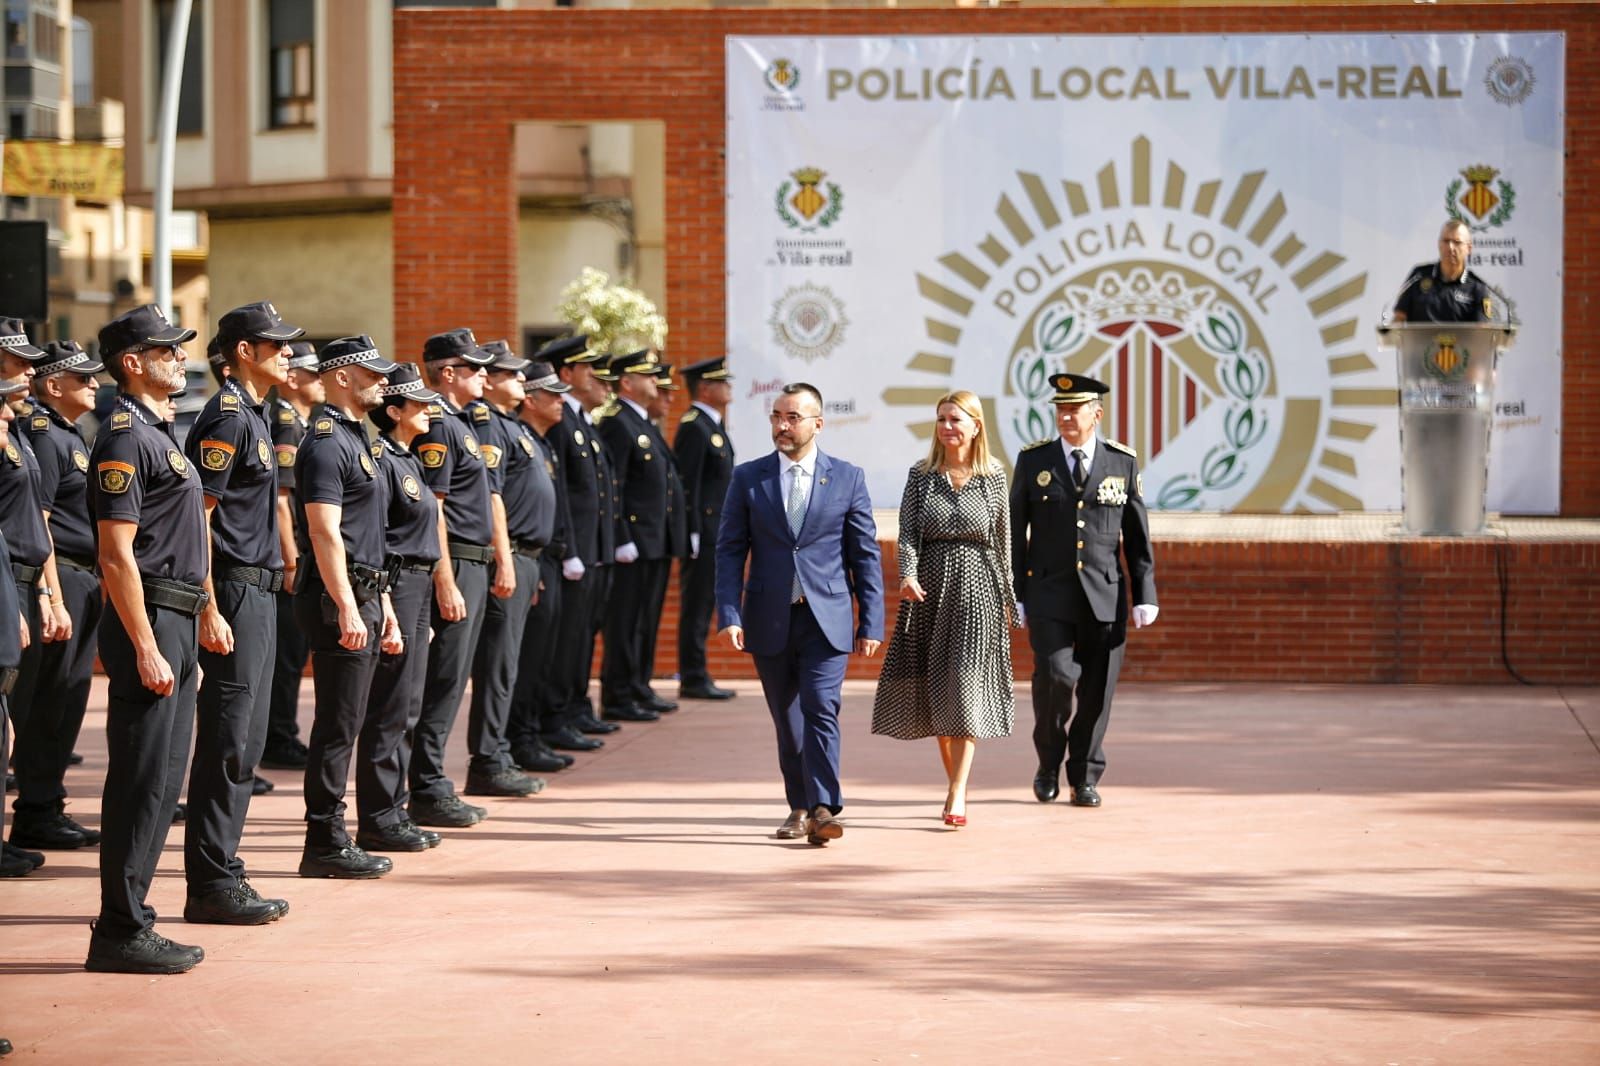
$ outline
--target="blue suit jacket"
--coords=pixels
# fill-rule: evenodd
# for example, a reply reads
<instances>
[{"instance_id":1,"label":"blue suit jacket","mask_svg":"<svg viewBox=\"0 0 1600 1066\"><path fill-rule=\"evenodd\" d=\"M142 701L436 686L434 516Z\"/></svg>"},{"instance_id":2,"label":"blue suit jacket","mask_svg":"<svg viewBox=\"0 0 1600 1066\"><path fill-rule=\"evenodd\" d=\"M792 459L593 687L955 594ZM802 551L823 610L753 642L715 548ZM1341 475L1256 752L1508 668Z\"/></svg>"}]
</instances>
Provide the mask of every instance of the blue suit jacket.
<instances>
[{"instance_id":1,"label":"blue suit jacket","mask_svg":"<svg viewBox=\"0 0 1600 1066\"><path fill-rule=\"evenodd\" d=\"M776 451L735 468L724 503L718 537L715 572L719 627L740 626L745 630L745 649L756 655L778 655L787 649L792 584L798 571L802 592L829 643L840 653L851 652L856 638L882 640L884 619L882 566L870 500L861 468L819 452L808 509L798 538L790 532ZM859 605L859 622L853 616L851 594Z\"/></svg>"}]
</instances>

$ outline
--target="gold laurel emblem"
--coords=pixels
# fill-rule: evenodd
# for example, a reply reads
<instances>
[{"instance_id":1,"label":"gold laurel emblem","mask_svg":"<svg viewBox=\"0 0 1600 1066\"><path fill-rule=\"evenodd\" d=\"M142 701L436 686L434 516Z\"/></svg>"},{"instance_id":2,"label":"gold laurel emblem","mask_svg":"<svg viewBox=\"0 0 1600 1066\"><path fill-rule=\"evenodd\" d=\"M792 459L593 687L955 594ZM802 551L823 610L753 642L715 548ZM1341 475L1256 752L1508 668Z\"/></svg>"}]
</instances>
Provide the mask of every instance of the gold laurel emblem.
<instances>
[{"instance_id":1,"label":"gold laurel emblem","mask_svg":"<svg viewBox=\"0 0 1600 1066\"><path fill-rule=\"evenodd\" d=\"M297 447L293 445L281 444L276 447L277 457L277 463L280 468L289 468L295 465Z\"/></svg>"},{"instance_id":2,"label":"gold laurel emblem","mask_svg":"<svg viewBox=\"0 0 1600 1066\"><path fill-rule=\"evenodd\" d=\"M420 499L420 487L414 476L408 474L403 477L402 484L402 489L409 498L415 501Z\"/></svg>"},{"instance_id":3,"label":"gold laurel emblem","mask_svg":"<svg viewBox=\"0 0 1600 1066\"><path fill-rule=\"evenodd\" d=\"M117 461L103 461L98 466L98 477L101 489L108 494L121 494L126 492L132 481L135 469L131 464Z\"/></svg>"},{"instance_id":4,"label":"gold laurel emblem","mask_svg":"<svg viewBox=\"0 0 1600 1066\"><path fill-rule=\"evenodd\" d=\"M640 434L637 438L637 443L640 448L645 449L649 449L651 443L649 437L644 434Z\"/></svg>"},{"instance_id":5,"label":"gold laurel emblem","mask_svg":"<svg viewBox=\"0 0 1600 1066\"><path fill-rule=\"evenodd\" d=\"M1052 482L1052 473L1048 470L1042 470L1036 477L1036 482L1039 487L1046 487Z\"/></svg>"},{"instance_id":6,"label":"gold laurel emblem","mask_svg":"<svg viewBox=\"0 0 1600 1066\"><path fill-rule=\"evenodd\" d=\"M258 439L258 444L257 451L258 457L263 466L272 466L272 456L271 449L265 439Z\"/></svg>"},{"instance_id":7,"label":"gold laurel emblem","mask_svg":"<svg viewBox=\"0 0 1600 1066\"><path fill-rule=\"evenodd\" d=\"M189 475L189 465L181 453L174 449L169 449L167 453L167 459L171 467L179 476L187 479Z\"/></svg>"},{"instance_id":8,"label":"gold laurel emblem","mask_svg":"<svg viewBox=\"0 0 1600 1066\"><path fill-rule=\"evenodd\" d=\"M583 433L580 429L574 432L574 437L577 444L581 446L585 444L585 438Z\"/></svg>"},{"instance_id":9,"label":"gold laurel emblem","mask_svg":"<svg viewBox=\"0 0 1600 1066\"><path fill-rule=\"evenodd\" d=\"M427 443L419 446L417 450L420 460L425 467L431 469L442 468L448 450L446 445L439 443Z\"/></svg>"},{"instance_id":10,"label":"gold laurel emblem","mask_svg":"<svg viewBox=\"0 0 1600 1066\"><path fill-rule=\"evenodd\" d=\"M364 473L370 478L375 476L372 460L366 451L359 453L358 457L360 465Z\"/></svg>"},{"instance_id":11,"label":"gold laurel emblem","mask_svg":"<svg viewBox=\"0 0 1600 1066\"><path fill-rule=\"evenodd\" d=\"M481 457L480 448L479 444L475 437L470 433L464 433L462 439L466 449L473 457Z\"/></svg>"},{"instance_id":12,"label":"gold laurel emblem","mask_svg":"<svg viewBox=\"0 0 1600 1066\"><path fill-rule=\"evenodd\" d=\"M86 454L80 451L74 451L72 454L74 464L80 472L87 472L89 464L88 458Z\"/></svg>"},{"instance_id":13,"label":"gold laurel emblem","mask_svg":"<svg viewBox=\"0 0 1600 1066\"><path fill-rule=\"evenodd\" d=\"M49 428L49 420L48 416L37 416L32 419L31 426L33 430L43 430Z\"/></svg>"},{"instance_id":14,"label":"gold laurel emblem","mask_svg":"<svg viewBox=\"0 0 1600 1066\"><path fill-rule=\"evenodd\" d=\"M828 203L828 198L818 191L817 186L825 176L825 172L813 167L804 167L795 171L791 175L800 186L799 190L790 198L790 203L807 221L811 221Z\"/></svg>"},{"instance_id":15,"label":"gold laurel emblem","mask_svg":"<svg viewBox=\"0 0 1600 1066\"><path fill-rule=\"evenodd\" d=\"M114 428L122 428L131 424L131 413L124 411L118 411L113 414L111 420L111 426Z\"/></svg>"},{"instance_id":16,"label":"gold laurel emblem","mask_svg":"<svg viewBox=\"0 0 1600 1066\"><path fill-rule=\"evenodd\" d=\"M711 438L711 443L713 447L721 449L725 442L723 436L719 433L714 433Z\"/></svg>"},{"instance_id":17,"label":"gold laurel emblem","mask_svg":"<svg viewBox=\"0 0 1600 1066\"><path fill-rule=\"evenodd\" d=\"M13 444L8 443L5 448L5 454L7 459L14 465L21 465L21 454L18 448Z\"/></svg>"},{"instance_id":18,"label":"gold laurel emblem","mask_svg":"<svg viewBox=\"0 0 1600 1066\"><path fill-rule=\"evenodd\" d=\"M518 437L519 443L527 456L532 457L534 453L534 444L531 438L525 437Z\"/></svg>"}]
</instances>

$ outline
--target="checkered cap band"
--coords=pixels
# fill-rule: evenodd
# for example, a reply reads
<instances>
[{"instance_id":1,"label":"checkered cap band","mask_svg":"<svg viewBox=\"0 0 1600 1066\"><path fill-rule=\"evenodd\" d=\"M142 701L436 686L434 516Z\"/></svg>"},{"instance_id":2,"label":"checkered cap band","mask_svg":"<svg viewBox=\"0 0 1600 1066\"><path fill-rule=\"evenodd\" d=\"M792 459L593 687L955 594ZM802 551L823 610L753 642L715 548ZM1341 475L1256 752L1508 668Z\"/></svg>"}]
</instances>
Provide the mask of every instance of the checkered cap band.
<instances>
[{"instance_id":1,"label":"checkered cap band","mask_svg":"<svg viewBox=\"0 0 1600 1066\"><path fill-rule=\"evenodd\" d=\"M69 371L72 367L93 361L87 352L77 351L61 359L46 363L35 363L35 378L39 379L63 372Z\"/></svg>"},{"instance_id":2,"label":"checkered cap band","mask_svg":"<svg viewBox=\"0 0 1600 1066\"><path fill-rule=\"evenodd\" d=\"M382 357L376 347L335 357L328 360L323 360L318 363L318 372L325 372L346 366L373 361L381 361Z\"/></svg>"}]
</instances>

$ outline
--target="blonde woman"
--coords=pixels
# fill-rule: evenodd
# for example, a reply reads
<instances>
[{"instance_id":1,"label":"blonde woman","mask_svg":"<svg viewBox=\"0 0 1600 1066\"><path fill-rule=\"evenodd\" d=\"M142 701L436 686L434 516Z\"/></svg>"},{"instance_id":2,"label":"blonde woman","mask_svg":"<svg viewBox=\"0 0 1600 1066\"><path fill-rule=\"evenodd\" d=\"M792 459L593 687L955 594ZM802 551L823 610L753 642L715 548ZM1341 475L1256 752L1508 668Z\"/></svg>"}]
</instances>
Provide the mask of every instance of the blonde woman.
<instances>
[{"instance_id":1,"label":"blonde woman","mask_svg":"<svg viewBox=\"0 0 1600 1066\"><path fill-rule=\"evenodd\" d=\"M902 740L936 737L949 784L942 818L947 826L966 825L966 791L977 740L1009 736L1015 717L1009 631L1015 612L1010 566L1008 492L1002 467L990 456L980 400L965 389L942 397L937 403L935 433L929 456L910 469L901 504L898 552L902 596L898 620L880 676L874 704L872 732Z\"/></svg>"}]
</instances>

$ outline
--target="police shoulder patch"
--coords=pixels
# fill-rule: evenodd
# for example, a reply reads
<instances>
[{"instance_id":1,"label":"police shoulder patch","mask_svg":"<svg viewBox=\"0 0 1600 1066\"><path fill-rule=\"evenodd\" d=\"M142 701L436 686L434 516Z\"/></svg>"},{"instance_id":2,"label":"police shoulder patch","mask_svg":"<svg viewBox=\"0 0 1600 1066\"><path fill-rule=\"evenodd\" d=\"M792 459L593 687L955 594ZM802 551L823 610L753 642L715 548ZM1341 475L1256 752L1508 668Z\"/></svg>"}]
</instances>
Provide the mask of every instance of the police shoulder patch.
<instances>
[{"instance_id":1,"label":"police shoulder patch","mask_svg":"<svg viewBox=\"0 0 1600 1066\"><path fill-rule=\"evenodd\" d=\"M277 465L282 468L294 467L297 451L297 446L289 444L280 444L276 446Z\"/></svg>"},{"instance_id":2,"label":"police shoulder patch","mask_svg":"<svg viewBox=\"0 0 1600 1066\"><path fill-rule=\"evenodd\" d=\"M1021 450L1025 452L1040 448L1054 442L1057 438L1044 438L1029 443L1023 446Z\"/></svg>"},{"instance_id":3,"label":"police shoulder patch","mask_svg":"<svg viewBox=\"0 0 1600 1066\"><path fill-rule=\"evenodd\" d=\"M232 462L235 452L235 446L227 441L208 439L202 441L200 447L200 460L203 466L209 470L218 471L226 470Z\"/></svg>"},{"instance_id":4,"label":"police shoulder patch","mask_svg":"<svg viewBox=\"0 0 1600 1066\"><path fill-rule=\"evenodd\" d=\"M471 409L472 416L474 424L486 424L491 421L492 414L487 404L480 402L474 404Z\"/></svg>"},{"instance_id":5,"label":"police shoulder patch","mask_svg":"<svg viewBox=\"0 0 1600 1066\"><path fill-rule=\"evenodd\" d=\"M332 418L319 418L314 425L314 431L318 437L324 437L329 435L333 432L334 424Z\"/></svg>"},{"instance_id":6,"label":"police shoulder patch","mask_svg":"<svg viewBox=\"0 0 1600 1066\"><path fill-rule=\"evenodd\" d=\"M699 409L691 407L680 419L680 424L688 424L697 420L701 413Z\"/></svg>"},{"instance_id":7,"label":"police shoulder patch","mask_svg":"<svg viewBox=\"0 0 1600 1066\"><path fill-rule=\"evenodd\" d=\"M278 411L277 421L281 424L293 424L295 421L295 413L293 409L289 407L284 407Z\"/></svg>"},{"instance_id":8,"label":"police shoulder patch","mask_svg":"<svg viewBox=\"0 0 1600 1066\"><path fill-rule=\"evenodd\" d=\"M112 414L109 425L112 430L125 430L131 427L132 423L132 416L130 412L126 411L118 411Z\"/></svg>"},{"instance_id":9,"label":"police shoulder patch","mask_svg":"<svg viewBox=\"0 0 1600 1066\"><path fill-rule=\"evenodd\" d=\"M121 494L127 492L135 473L134 466L126 462L107 460L99 463L97 469L98 480L101 490L109 494Z\"/></svg>"},{"instance_id":10,"label":"police shoulder patch","mask_svg":"<svg viewBox=\"0 0 1600 1066\"><path fill-rule=\"evenodd\" d=\"M1105 438L1104 443L1113 450L1126 454L1137 459L1137 453L1135 449L1125 444L1115 440Z\"/></svg>"},{"instance_id":11,"label":"police shoulder patch","mask_svg":"<svg viewBox=\"0 0 1600 1066\"><path fill-rule=\"evenodd\" d=\"M448 450L447 444L434 442L418 444L416 450L418 457L425 468L435 469L442 467L445 461Z\"/></svg>"},{"instance_id":12,"label":"police shoulder patch","mask_svg":"<svg viewBox=\"0 0 1600 1066\"><path fill-rule=\"evenodd\" d=\"M492 469L498 468L501 460L501 451L499 447L486 444L481 446L481 450L482 456L487 466Z\"/></svg>"}]
</instances>

